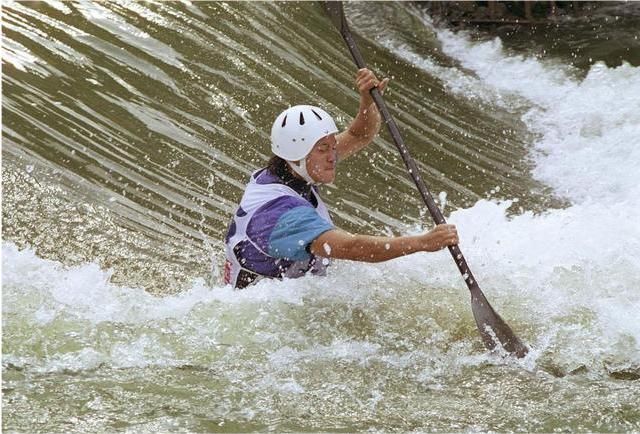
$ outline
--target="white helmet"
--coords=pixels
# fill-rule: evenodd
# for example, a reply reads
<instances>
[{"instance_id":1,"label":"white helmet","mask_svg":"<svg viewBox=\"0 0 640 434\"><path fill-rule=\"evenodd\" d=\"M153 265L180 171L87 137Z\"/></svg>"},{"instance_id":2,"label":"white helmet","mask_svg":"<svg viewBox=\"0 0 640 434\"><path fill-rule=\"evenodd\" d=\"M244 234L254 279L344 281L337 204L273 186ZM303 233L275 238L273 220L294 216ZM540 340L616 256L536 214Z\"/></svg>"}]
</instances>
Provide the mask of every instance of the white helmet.
<instances>
[{"instance_id":1,"label":"white helmet","mask_svg":"<svg viewBox=\"0 0 640 434\"><path fill-rule=\"evenodd\" d=\"M330 114L317 107L308 105L299 105L288 108L276 118L271 131L272 153L292 163L290 167L310 183L316 182L307 174L305 158L311 151L316 142L323 137L339 132Z\"/></svg>"}]
</instances>

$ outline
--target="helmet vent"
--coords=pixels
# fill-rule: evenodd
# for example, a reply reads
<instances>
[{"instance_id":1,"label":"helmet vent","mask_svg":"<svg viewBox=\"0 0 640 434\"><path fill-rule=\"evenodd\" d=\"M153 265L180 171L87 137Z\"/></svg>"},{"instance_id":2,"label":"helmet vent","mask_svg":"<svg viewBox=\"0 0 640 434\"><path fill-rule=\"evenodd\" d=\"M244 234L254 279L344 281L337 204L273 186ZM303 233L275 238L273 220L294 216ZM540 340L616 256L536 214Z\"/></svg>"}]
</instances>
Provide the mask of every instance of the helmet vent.
<instances>
[{"instance_id":1,"label":"helmet vent","mask_svg":"<svg viewBox=\"0 0 640 434\"><path fill-rule=\"evenodd\" d=\"M285 127L287 118L287 115L285 115L282 122L281 127Z\"/></svg>"},{"instance_id":2,"label":"helmet vent","mask_svg":"<svg viewBox=\"0 0 640 434\"><path fill-rule=\"evenodd\" d=\"M317 120L322 120L322 118L316 111L312 110L311 110L314 115L319 119Z\"/></svg>"},{"instance_id":3,"label":"helmet vent","mask_svg":"<svg viewBox=\"0 0 640 434\"><path fill-rule=\"evenodd\" d=\"M304 125L305 124L305 120L302 111L300 114L300 117L299 121L300 125Z\"/></svg>"}]
</instances>

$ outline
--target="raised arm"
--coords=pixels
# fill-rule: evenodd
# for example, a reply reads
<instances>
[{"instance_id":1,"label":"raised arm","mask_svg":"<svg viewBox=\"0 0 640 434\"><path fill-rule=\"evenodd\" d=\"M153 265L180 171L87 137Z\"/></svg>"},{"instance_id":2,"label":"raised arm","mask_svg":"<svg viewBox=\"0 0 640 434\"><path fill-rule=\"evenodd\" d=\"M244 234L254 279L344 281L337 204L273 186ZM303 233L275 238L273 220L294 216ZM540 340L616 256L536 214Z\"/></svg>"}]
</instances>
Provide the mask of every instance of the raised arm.
<instances>
[{"instance_id":1,"label":"raised arm","mask_svg":"<svg viewBox=\"0 0 640 434\"><path fill-rule=\"evenodd\" d=\"M388 78L380 82L376 77L369 69L364 68L357 71L356 82L360 96L360 102L358 112L348 129L336 135L338 159L342 160L357 152L370 143L379 131L381 123L381 117L369 91L376 86L382 93L386 87L389 80Z\"/></svg>"},{"instance_id":2,"label":"raised arm","mask_svg":"<svg viewBox=\"0 0 640 434\"><path fill-rule=\"evenodd\" d=\"M459 240L455 225L447 224L437 225L433 230L424 234L413 236L387 237L381 236L372 236L353 234L337 229L330 230L317 237L310 245L310 251L316 256L367 262L380 262L421 251L435 251L440 250L447 246L457 244Z\"/></svg>"}]
</instances>

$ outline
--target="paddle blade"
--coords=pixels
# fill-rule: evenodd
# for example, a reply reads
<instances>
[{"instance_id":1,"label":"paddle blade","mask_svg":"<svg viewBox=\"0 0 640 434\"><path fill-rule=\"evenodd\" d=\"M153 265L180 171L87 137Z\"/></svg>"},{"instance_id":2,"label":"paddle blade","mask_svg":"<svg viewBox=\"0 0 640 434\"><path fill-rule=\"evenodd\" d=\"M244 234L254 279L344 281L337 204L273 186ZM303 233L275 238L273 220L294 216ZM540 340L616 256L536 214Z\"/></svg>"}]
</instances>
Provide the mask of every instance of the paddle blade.
<instances>
[{"instance_id":1,"label":"paddle blade","mask_svg":"<svg viewBox=\"0 0 640 434\"><path fill-rule=\"evenodd\" d=\"M335 27L342 33L347 27L343 9L343 5L341 1L324 1L324 8Z\"/></svg>"},{"instance_id":2,"label":"paddle blade","mask_svg":"<svg viewBox=\"0 0 640 434\"><path fill-rule=\"evenodd\" d=\"M528 347L521 342L511 329L493 309L479 287L471 288L471 297L472 311L480 334L485 345L488 349L493 350L499 344L503 347L506 352L519 358L524 357L529 351Z\"/></svg>"}]
</instances>

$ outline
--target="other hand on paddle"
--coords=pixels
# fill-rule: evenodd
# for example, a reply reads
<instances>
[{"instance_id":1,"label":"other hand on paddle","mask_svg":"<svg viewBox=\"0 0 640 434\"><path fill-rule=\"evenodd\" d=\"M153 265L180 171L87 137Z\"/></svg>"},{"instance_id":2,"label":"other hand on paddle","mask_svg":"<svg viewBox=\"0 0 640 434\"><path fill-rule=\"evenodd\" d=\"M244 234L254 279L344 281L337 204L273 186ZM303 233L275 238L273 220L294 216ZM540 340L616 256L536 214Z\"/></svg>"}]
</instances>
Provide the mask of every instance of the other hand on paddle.
<instances>
[{"instance_id":1,"label":"other hand on paddle","mask_svg":"<svg viewBox=\"0 0 640 434\"><path fill-rule=\"evenodd\" d=\"M370 92L372 88L377 88L382 95L390 79L386 78L381 81L377 78L373 72L367 68L362 68L357 71L356 78L356 85L361 96L361 100L360 102L361 108L367 108L373 104L375 104Z\"/></svg>"},{"instance_id":2,"label":"other hand on paddle","mask_svg":"<svg viewBox=\"0 0 640 434\"><path fill-rule=\"evenodd\" d=\"M424 242L424 251L433 252L437 251L449 246L456 245L459 243L459 239L456 226L452 224L439 224L433 229L421 236Z\"/></svg>"}]
</instances>

